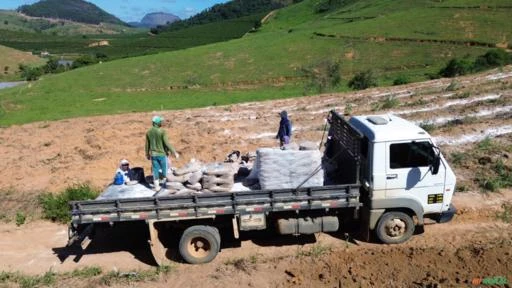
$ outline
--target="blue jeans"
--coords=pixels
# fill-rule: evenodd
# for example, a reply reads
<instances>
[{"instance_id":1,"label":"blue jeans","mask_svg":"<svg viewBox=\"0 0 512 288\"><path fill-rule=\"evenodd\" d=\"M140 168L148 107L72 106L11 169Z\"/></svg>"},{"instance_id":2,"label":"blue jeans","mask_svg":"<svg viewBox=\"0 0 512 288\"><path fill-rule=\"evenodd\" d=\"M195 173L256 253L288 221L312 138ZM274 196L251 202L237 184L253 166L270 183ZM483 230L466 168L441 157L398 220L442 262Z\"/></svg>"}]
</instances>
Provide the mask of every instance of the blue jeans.
<instances>
[{"instance_id":1,"label":"blue jeans","mask_svg":"<svg viewBox=\"0 0 512 288\"><path fill-rule=\"evenodd\" d=\"M153 179L156 180L160 179L160 171L158 170L161 170L162 175L165 179L167 172L167 161L166 156L151 156L152 166Z\"/></svg>"}]
</instances>

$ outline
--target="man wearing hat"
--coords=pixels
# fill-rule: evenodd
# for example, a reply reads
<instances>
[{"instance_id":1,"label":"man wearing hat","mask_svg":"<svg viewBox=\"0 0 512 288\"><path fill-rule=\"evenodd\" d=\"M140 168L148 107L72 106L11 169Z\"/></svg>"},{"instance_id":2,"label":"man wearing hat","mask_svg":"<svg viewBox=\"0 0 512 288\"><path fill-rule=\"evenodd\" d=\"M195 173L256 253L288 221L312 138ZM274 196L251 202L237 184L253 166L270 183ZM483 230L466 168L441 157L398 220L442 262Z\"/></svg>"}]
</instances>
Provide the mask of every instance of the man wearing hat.
<instances>
[{"instance_id":1,"label":"man wearing hat","mask_svg":"<svg viewBox=\"0 0 512 288\"><path fill-rule=\"evenodd\" d=\"M152 170L154 182L154 187L156 191L160 191L160 178L163 179L161 183L165 184L167 169L167 159L166 159L170 151L177 160L180 156L175 150L173 146L169 143L166 131L160 127L164 118L155 115L152 119L152 127L147 131L145 149L146 158L152 162Z\"/></svg>"},{"instance_id":2,"label":"man wearing hat","mask_svg":"<svg viewBox=\"0 0 512 288\"><path fill-rule=\"evenodd\" d=\"M131 172L129 165L129 161L126 159L122 159L119 164L119 166L117 170L115 172L116 176L119 172L123 177L123 180L124 184L130 182Z\"/></svg>"}]
</instances>

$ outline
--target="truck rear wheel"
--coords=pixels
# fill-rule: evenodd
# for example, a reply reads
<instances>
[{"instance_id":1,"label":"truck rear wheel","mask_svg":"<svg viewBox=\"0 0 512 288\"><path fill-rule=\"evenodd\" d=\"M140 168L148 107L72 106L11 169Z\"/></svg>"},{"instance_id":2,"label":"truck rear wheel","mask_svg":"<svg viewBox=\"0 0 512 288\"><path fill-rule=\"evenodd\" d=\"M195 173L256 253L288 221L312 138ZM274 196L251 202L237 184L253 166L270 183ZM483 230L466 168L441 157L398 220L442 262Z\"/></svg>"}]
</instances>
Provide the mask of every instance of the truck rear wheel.
<instances>
[{"instance_id":1,"label":"truck rear wheel","mask_svg":"<svg viewBox=\"0 0 512 288\"><path fill-rule=\"evenodd\" d=\"M395 244L402 243L406 241L413 235L415 227L412 218L407 214L402 212L394 211L385 213L380 219L377 226L376 232L377 236L383 243L388 244Z\"/></svg>"},{"instance_id":2,"label":"truck rear wheel","mask_svg":"<svg viewBox=\"0 0 512 288\"><path fill-rule=\"evenodd\" d=\"M214 259L220 250L220 235L217 228L209 226L198 226L200 225L187 228L183 233L179 243L179 250L180 254L187 263L196 264L208 263Z\"/></svg>"}]
</instances>

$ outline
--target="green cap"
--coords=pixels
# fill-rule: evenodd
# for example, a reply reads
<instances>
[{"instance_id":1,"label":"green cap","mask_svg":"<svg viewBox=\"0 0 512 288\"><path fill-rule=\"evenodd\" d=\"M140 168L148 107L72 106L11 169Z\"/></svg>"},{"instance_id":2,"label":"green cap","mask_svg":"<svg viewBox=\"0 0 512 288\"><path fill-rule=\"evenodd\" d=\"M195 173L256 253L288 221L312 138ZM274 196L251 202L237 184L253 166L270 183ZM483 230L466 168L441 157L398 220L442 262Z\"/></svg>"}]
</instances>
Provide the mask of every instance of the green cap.
<instances>
[{"instance_id":1,"label":"green cap","mask_svg":"<svg viewBox=\"0 0 512 288\"><path fill-rule=\"evenodd\" d=\"M152 122L156 124L160 124L162 122L163 118L159 116L155 116L152 118Z\"/></svg>"}]
</instances>

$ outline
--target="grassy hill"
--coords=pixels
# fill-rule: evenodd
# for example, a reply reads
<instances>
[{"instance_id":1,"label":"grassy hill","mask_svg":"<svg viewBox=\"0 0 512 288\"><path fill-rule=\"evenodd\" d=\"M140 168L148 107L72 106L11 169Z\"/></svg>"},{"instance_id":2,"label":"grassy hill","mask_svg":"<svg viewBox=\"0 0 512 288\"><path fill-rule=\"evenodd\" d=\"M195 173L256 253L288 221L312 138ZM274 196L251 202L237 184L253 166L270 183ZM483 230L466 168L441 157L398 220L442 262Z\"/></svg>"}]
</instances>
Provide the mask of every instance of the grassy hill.
<instances>
[{"instance_id":1,"label":"grassy hill","mask_svg":"<svg viewBox=\"0 0 512 288\"><path fill-rule=\"evenodd\" d=\"M44 64L45 60L38 57L34 56L30 53L24 52L10 48L0 45L0 81L7 81L11 80L16 79L15 75L19 70L19 64L23 64L32 66L33 65L35 66Z\"/></svg>"},{"instance_id":2,"label":"grassy hill","mask_svg":"<svg viewBox=\"0 0 512 288\"><path fill-rule=\"evenodd\" d=\"M55 36L62 36L92 34L103 34L140 33L144 29L136 29L122 25L109 23L91 24L82 23L65 20L51 19L39 17L30 17L14 11L8 10L0 10L0 30L4 30L14 32L36 33L35 37L46 38L50 35Z\"/></svg>"},{"instance_id":3,"label":"grassy hill","mask_svg":"<svg viewBox=\"0 0 512 288\"><path fill-rule=\"evenodd\" d=\"M482 1L476 0L418 1L398 0L320 1L306 0L271 14L258 32L251 33L240 39L182 50L109 62L53 76L47 76L29 87L19 87L0 92L2 106L1 125L81 116L206 106L304 95L304 80L300 72L303 67L316 67L327 61L339 62L343 85L337 91L347 89L346 82L357 72L372 68L378 76L380 85L389 85L397 76L405 76L412 80L425 80L428 73L437 73L453 56L475 58L497 45L510 46L512 42L512 24L509 20L512 4L511 0ZM17 107L12 110L5 107Z\"/></svg>"},{"instance_id":4,"label":"grassy hill","mask_svg":"<svg viewBox=\"0 0 512 288\"><path fill-rule=\"evenodd\" d=\"M109 23L91 24L82 23L59 19L51 19L39 17L30 17L11 10L0 10L0 30L7 30L13 32L23 32L45 34L41 37L47 37L50 35L61 35L65 36L72 35L97 34L109 34L132 33L144 31L140 29L136 29L122 25Z\"/></svg>"},{"instance_id":5,"label":"grassy hill","mask_svg":"<svg viewBox=\"0 0 512 288\"><path fill-rule=\"evenodd\" d=\"M121 25L125 24L124 22L93 4L89 2L81 0L42 0L30 5L22 5L16 10L28 16L70 20L77 22L92 24L111 23Z\"/></svg>"},{"instance_id":6,"label":"grassy hill","mask_svg":"<svg viewBox=\"0 0 512 288\"><path fill-rule=\"evenodd\" d=\"M166 31L155 35L144 33L103 34L95 35L81 35L72 34L68 36L54 35L43 33L3 30L0 23L0 44L21 50L35 52L46 51L56 55L68 55L93 54L100 52L112 59L129 57L188 48L200 45L240 38L254 26L254 22L262 18L265 14L256 14L248 16L201 25L195 25L187 28L174 31ZM90 44L106 39L110 45L98 47L89 47Z\"/></svg>"}]
</instances>

